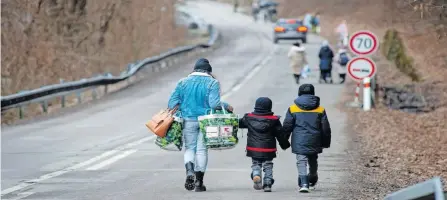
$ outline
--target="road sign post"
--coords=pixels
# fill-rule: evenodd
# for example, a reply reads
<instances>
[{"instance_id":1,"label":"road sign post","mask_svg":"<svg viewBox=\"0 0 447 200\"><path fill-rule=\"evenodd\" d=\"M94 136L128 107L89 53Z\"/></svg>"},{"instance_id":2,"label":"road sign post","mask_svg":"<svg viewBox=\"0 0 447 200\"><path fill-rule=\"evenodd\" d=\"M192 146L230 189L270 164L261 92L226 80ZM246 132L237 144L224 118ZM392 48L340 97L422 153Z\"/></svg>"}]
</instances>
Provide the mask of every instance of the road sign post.
<instances>
[{"instance_id":1,"label":"road sign post","mask_svg":"<svg viewBox=\"0 0 447 200\"><path fill-rule=\"evenodd\" d=\"M379 46L379 41L376 35L369 31L358 31L353 34L349 41L349 49L355 54L359 56L367 56L372 54L376 52Z\"/></svg>"},{"instance_id":2,"label":"road sign post","mask_svg":"<svg viewBox=\"0 0 447 200\"><path fill-rule=\"evenodd\" d=\"M377 70L374 61L366 57L356 57L348 62L347 67L348 75L357 82L356 93L354 101L349 104L349 106L354 107L360 107L360 104L358 99L358 95L360 90L360 85L362 81L366 78L372 78L375 74ZM364 101L367 101L366 104L370 105L370 100L372 99L365 100L369 97L365 96L366 92L364 90L364 95L363 97Z\"/></svg>"}]
</instances>

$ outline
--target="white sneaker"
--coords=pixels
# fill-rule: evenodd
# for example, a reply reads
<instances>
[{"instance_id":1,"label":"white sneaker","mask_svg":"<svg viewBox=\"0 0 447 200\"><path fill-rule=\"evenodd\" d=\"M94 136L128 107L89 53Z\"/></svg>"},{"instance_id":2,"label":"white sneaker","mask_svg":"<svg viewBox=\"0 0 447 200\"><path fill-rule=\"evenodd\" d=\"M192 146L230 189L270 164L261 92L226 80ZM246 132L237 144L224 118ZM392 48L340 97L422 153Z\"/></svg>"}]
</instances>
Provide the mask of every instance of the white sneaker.
<instances>
[{"instance_id":1,"label":"white sneaker","mask_svg":"<svg viewBox=\"0 0 447 200\"><path fill-rule=\"evenodd\" d=\"M308 193L309 192L309 188L306 186L304 186L300 188L299 192L302 193Z\"/></svg>"}]
</instances>

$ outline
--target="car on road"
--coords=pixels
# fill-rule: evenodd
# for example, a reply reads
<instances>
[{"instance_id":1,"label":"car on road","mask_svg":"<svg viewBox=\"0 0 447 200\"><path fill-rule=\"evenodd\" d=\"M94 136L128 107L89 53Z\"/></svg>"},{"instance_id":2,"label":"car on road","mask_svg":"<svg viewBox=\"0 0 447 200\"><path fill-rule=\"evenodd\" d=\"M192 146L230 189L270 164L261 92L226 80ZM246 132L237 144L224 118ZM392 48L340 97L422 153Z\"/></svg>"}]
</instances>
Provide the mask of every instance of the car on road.
<instances>
[{"instance_id":1,"label":"car on road","mask_svg":"<svg viewBox=\"0 0 447 200\"><path fill-rule=\"evenodd\" d=\"M304 43L307 43L307 37L308 29L307 27L303 25L303 21L302 20L294 19L286 19L282 18L277 20L274 27L273 39L275 44L280 40L301 40L303 44Z\"/></svg>"}]
</instances>

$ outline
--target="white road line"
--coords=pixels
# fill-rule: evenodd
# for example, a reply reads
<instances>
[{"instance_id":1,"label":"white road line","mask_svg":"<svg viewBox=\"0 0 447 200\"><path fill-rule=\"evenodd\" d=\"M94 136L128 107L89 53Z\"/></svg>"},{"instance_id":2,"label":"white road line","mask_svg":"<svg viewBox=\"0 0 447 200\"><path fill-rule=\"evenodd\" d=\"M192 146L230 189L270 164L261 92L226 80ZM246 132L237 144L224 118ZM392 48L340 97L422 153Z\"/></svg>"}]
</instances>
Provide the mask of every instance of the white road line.
<instances>
[{"instance_id":1,"label":"white road line","mask_svg":"<svg viewBox=\"0 0 447 200\"><path fill-rule=\"evenodd\" d=\"M88 160L77 164L67 168L57 171L43 175L38 178L30 180L28 180L15 186L6 189L1 191L1 196L17 191L36 184L45 180L59 176L67 173L87 166L104 158L108 157L121 151L135 146L151 140L157 137L155 136L148 136L150 137L145 137L136 141L120 146L112 150L105 152L102 154L98 156L92 158Z\"/></svg>"},{"instance_id":2,"label":"white road line","mask_svg":"<svg viewBox=\"0 0 447 200\"><path fill-rule=\"evenodd\" d=\"M129 150L115 156L103 161L103 162L97 164L90 167L85 170L90 171L91 171L100 169L106 166L114 163L121 159L122 159L138 151L135 149L132 150Z\"/></svg>"},{"instance_id":3,"label":"white road line","mask_svg":"<svg viewBox=\"0 0 447 200\"><path fill-rule=\"evenodd\" d=\"M232 88L232 90L231 90L222 96L222 100L224 100L230 96L234 94L233 93L237 91L243 86L250 81L251 78L258 73L271 58L274 51L272 51L268 56L261 61L259 65L254 68L241 82Z\"/></svg>"},{"instance_id":4,"label":"white road line","mask_svg":"<svg viewBox=\"0 0 447 200\"><path fill-rule=\"evenodd\" d=\"M12 198L6 199L3 200L19 200L27 197L33 194L36 194L33 192L24 192L17 194L17 196Z\"/></svg>"}]
</instances>

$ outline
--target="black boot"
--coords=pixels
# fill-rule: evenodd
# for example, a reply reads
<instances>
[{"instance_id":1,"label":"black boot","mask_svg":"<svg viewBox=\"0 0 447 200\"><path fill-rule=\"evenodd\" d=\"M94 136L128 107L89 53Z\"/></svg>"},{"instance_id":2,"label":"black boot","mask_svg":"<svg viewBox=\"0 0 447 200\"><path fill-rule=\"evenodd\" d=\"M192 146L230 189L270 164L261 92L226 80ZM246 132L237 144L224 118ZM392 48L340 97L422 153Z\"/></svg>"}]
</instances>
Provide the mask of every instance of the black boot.
<instances>
[{"instance_id":1,"label":"black boot","mask_svg":"<svg viewBox=\"0 0 447 200\"><path fill-rule=\"evenodd\" d=\"M191 162L187 162L189 163L185 164L186 172L186 178L185 185L185 189L190 190L188 191L194 190L195 186L194 181L195 177L194 176L194 164Z\"/></svg>"},{"instance_id":2,"label":"black boot","mask_svg":"<svg viewBox=\"0 0 447 200\"><path fill-rule=\"evenodd\" d=\"M263 186L264 192L271 192L272 190L272 186L274 183L274 179L264 179L264 183Z\"/></svg>"},{"instance_id":3,"label":"black boot","mask_svg":"<svg viewBox=\"0 0 447 200\"><path fill-rule=\"evenodd\" d=\"M295 77L296 84L299 84L300 78L300 74L294 74L294 79Z\"/></svg>"},{"instance_id":4,"label":"black boot","mask_svg":"<svg viewBox=\"0 0 447 200\"><path fill-rule=\"evenodd\" d=\"M204 184L203 185L204 172L195 172L196 179L195 182L195 191L197 192L201 192L206 191L206 188Z\"/></svg>"},{"instance_id":5,"label":"black boot","mask_svg":"<svg viewBox=\"0 0 447 200\"><path fill-rule=\"evenodd\" d=\"M340 81L341 79L340 84L343 84L345 81L346 74L339 74L340 79Z\"/></svg>"},{"instance_id":6,"label":"black boot","mask_svg":"<svg viewBox=\"0 0 447 200\"><path fill-rule=\"evenodd\" d=\"M308 174L310 175L308 175L309 181L309 189L310 189L314 190L317 182L318 182L318 176L317 174L313 175Z\"/></svg>"}]
</instances>

